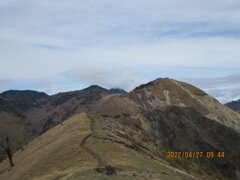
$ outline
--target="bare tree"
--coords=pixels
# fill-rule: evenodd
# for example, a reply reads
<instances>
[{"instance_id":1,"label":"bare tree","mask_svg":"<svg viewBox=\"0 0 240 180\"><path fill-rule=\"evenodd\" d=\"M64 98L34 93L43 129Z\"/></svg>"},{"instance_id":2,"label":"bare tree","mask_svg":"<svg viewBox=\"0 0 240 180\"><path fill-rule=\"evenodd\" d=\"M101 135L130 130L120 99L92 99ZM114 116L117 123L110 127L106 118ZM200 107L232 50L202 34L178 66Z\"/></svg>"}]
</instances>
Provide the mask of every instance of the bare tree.
<instances>
[{"instance_id":1,"label":"bare tree","mask_svg":"<svg viewBox=\"0 0 240 180\"><path fill-rule=\"evenodd\" d=\"M4 128L1 128L0 133L0 148L2 148L4 152L5 152L8 157L9 163L11 168L12 167L14 166L13 159L13 145L14 143L12 138L11 137L11 133L8 129Z\"/></svg>"}]
</instances>

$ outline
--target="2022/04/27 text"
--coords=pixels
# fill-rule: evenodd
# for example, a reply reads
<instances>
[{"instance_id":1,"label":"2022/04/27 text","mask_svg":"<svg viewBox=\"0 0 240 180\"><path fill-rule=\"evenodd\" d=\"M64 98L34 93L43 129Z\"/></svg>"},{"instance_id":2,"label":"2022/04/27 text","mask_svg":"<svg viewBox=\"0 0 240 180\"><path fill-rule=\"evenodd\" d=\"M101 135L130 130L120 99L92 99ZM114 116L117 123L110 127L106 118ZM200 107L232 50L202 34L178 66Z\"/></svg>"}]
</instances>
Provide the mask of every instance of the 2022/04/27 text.
<instances>
[{"instance_id":1,"label":"2022/04/27 text","mask_svg":"<svg viewBox=\"0 0 240 180\"><path fill-rule=\"evenodd\" d=\"M201 158L206 158L210 159L215 158L225 158L225 152L215 152L211 151L203 152L199 151L195 152L170 152L172 151L168 152L167 151L166 155L168 159L178 159L183 158L187 159L194 158L198 159Z\"/></svg>"}]
</instances>

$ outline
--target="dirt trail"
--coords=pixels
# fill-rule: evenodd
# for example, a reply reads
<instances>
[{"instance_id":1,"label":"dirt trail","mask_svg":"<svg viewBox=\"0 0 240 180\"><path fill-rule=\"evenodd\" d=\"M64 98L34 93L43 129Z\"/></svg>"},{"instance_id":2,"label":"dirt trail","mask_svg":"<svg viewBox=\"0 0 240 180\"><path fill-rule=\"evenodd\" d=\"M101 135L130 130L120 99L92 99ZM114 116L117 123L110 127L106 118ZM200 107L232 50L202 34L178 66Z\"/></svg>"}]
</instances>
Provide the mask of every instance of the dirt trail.
<instances>
[{"instance_id":1,"label":"dirt trail","mask_svg":"<svg viewBox=\"0 0 240 180\"><path fill-rule=\"evenodd\" d=\"M103 167L105 164L104 160L94 151L91 149L85 146L85 142L90 138L93 136L94 132L94 119L92 118L88 115L88 117L90 121L89 123L90 127L90 134L89 134L83 138L83 139L80 144L80 148L81 148L91 155L97 162L99 164L96 166L100 167Z\"/></svg>"},{"instance_id":2,"label":"dirt trail","mask_svg":"<svg viewBox=\"0 0 240 180\"><path fill-rule=\"evenodd\" d=\"M97 162L97 167L103 167L107 164L104 161L96 152L89 148L85 146L85 142L94 135L95 131L94 123L94 119L88 115L87 115L89 120L90 120L89 122L90 134L86 135L80 143L80 148L81 148L91 155ZM190 174L186 172L176 168L160 162L156 160L155 161L155 162L168 168L173 170L177 172L185 175L188 176L194 180L195 180L199 179Z\"/></svg>"}]
</instances>

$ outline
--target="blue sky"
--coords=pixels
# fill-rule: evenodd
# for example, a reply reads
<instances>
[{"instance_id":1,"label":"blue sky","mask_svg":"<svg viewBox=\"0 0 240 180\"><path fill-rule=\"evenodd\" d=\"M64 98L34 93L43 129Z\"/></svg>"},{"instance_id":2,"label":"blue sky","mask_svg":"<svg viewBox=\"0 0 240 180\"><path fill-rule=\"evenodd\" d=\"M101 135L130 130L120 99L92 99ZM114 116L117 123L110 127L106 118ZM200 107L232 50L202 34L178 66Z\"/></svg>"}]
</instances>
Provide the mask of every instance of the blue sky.
<instances>
[{"instance_id":1,"label":"blue sky","mask_svg":"<svg viewBox=\"0 0 240 180\"><path fill-rule=\"evenodd\" d=\"M130 90L138 85L160 77L168 77L189 82L205 90L213 96L223 102L240 98L240 40L240 0L217 0L213 1L207 0L170 0L166 1L160 0L72 0L43 0L39 1L29 0L0 0L0 91L11 89L34 89L52 94L62 91L81 89L92 84L97 84L107 88L118 87Z\"/></svg>"}]
</instances>

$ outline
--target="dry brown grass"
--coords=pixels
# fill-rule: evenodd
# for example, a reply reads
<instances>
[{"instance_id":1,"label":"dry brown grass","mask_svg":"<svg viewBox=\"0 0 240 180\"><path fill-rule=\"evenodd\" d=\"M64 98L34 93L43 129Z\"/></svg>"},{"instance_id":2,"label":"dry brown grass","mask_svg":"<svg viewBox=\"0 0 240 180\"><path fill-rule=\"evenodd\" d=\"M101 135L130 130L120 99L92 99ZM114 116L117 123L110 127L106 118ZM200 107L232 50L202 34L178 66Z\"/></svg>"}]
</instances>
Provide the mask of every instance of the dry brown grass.
<instances>
[{"instance_id":1,"label":"dry brown grass","mask_svg":"<svg viewBox=\"0 0 240 180\"><path fill-rule=\"evenodd\" d=\"M90 132L89 129L88 117L84 114L79 114L74 116L67 121L61 126L61 124L51 129L40 137L38 137L27 146L25 147L23 151L18 151L14 156L15 167L9 171L8 162L6 161L0 165L0 179L6 180L13 179L17 179L20 177L23 179L32 179L33 177L44 176L48 174L63 174L68 173L74 170L79 170L86 169L92 167L96 164L95 160L87 153L83 150L79 148L80 141L84 136Z\"/></svg>"},{"instance_id":2,"label":"dry brown grass","mask_svg":"<svg viewBox=\"0 0 240 180\"><path fill-rule=\"evenodd\" d=\"M154 161L148 156L141 153L133 149L125 147L125 146L102 140L105 137L110 133L105 129L105 125L100 119L94 118L94 124L93 121L85 112L74 116L60 125L56 126L37 138L25 147L23 151L18 151L14 156L15 167L9 170L8 162L4 161L0 166L0 180L13 180L24 179L28 180L37 179L53 179L87 179L91 178L100 179L158 179L190 179L190 177L181 173L158 162ZM109 164L121 170L117 174L110 178L103 174L96 173L95 169L100 166L104 166ZM84 143L84 147L79 145L90 133L91 135ZM97 161L96 156L97 156L102 160L101 164ZM95 153L95 158L90 152L89 154L88 149ZM91 128L91 124L95 127Z\"/></svg>"}]
</instances>

